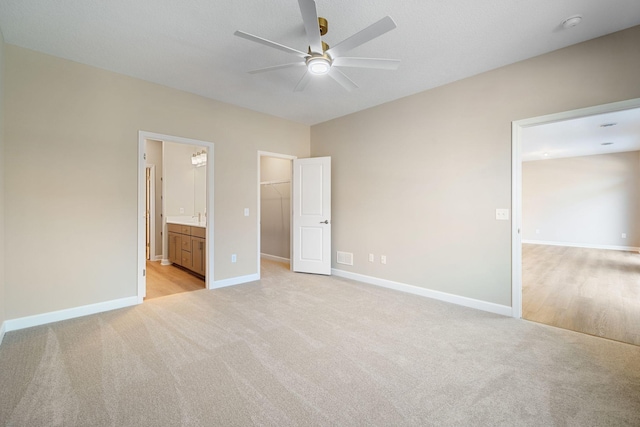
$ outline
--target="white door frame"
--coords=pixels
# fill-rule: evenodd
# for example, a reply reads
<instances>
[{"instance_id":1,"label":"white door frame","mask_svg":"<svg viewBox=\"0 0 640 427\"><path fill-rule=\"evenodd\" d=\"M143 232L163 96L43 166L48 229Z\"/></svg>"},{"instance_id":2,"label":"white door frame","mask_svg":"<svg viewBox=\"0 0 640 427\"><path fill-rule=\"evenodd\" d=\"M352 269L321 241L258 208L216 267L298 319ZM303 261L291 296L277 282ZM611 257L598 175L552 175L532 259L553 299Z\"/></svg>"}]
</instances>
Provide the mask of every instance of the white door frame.
<instances>
[{"instance_id":1,"label":"white door frame","mask_svg":"<svg viewBox=\"0 0 640 427\"><path fill-rule=\"evenodd\" d=\"M182 144L202 146L207 147L207 166L206 200L207 214L206 241L206 272L205 285L206 289L211 289L214 282L214 168L214 143L210 142L144 131L139 131L138 146L138 233L138 267L137 294L138 304L142 303L146 292L145 219L145 172L146 168L145 151L145 141L149 139ZM163 238L166 233L163 220Z\"/></svg>"},{"instance_id":2,"label":"white door frame","mask_svg":"<svg viewBox=\"0 0 640 427\"><path fill-rule=\"evenodd\" d=\"M156 252L156 246L155 248L156 240L155 232L156 230L156 217L155 219L156 211L155 205L156 203L156 195L155 193L156 189L155 180L156 166L153 164L146 163L146 167L150 168L150 215L150 220L149 218L150 226L150 260L155 262Z\"/></svg>"},{"instance_id":3,"label":"white door frame","mask_svg":"<svg viewBox=\"0 0 640 427\"><path fill-rule=\"evenodd\" d=\"M292 166L293 160L297 159L297 156L296 156L264 151L258 151L257 154L257 230L257 270L258 280L260 279L261 273L261 161L261 157L270 157L290 160ZM289 259L292 259L293 244L292 240L292 205L290 202L290 210L289 214L290 218L290 254ZM292 194L291 189L291 182L290 185L289 194ZM293 170L292 168L291 173L292 175Z\"/></svg>"},{"instance_id":4,"label":"white door frame","mask_svg":"<svg viewBox=\"0 0 640 427\"><path fill-rule=\"evenodd\" d=\"M640 98L633 99L563 112L525 119L512 122L512 253L512 316L516 318L522 318L522 240L521 236L522 218L522 129L532 126L607 113L631 109L640 107Z\"/></svg>"}]
</instances>

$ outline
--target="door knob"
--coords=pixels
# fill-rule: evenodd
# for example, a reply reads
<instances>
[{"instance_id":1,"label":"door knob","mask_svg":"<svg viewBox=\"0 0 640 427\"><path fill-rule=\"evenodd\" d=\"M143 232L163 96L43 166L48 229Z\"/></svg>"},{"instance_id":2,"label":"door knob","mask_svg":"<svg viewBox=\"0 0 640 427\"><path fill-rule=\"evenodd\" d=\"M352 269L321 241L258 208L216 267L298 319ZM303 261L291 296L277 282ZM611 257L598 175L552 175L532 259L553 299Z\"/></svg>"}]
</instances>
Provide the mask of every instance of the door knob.
<instances>
[{"instance_id":1,"label":"door knob","mask_svg":"<svg viewBox=\"0 0 640 427\"><path fill-rule=\"evenodd\" d=\"M329 224L329 221L327 220L319 222L322 224Z\"/></svg>"}]
</instances>

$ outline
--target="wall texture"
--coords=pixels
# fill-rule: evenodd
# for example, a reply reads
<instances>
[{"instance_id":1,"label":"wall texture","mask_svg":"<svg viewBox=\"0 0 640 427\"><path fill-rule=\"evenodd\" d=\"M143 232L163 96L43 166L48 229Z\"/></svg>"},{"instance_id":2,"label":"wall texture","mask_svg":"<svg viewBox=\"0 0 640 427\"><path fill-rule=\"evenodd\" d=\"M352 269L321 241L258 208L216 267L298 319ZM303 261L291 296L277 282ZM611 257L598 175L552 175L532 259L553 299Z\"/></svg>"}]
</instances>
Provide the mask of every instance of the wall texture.
<instances>
[{"instance_id":1,"label":"wall texture","mask_svg":"<svg viewBox=\"0 0 640 427\"><path fill-rule=\"evenodd\" d=\"M4 83L5 79L4 70L4 41L2 33L0 31L0 330L2 330L3 324L6 319L6 293L5 288L6 284L5 273L5 223L4 219L5 215L5 149L4 135L5 131L4 120L5 115L4 110Z\"/></svg>"},{"instance_id":2,"label":"wall texture","mask_svg":"<svg viewBox=\"0 0 640 427\"><path fill-rule=\"evenodd\" d=\"M276 181L290 181L286 183L267 185L261 185L261 253L289 259L290 255L291 184L292 164L291 160L286 159L261 156L261 182Z\"/></svg>"},{"instance_id":3,"label":"wall texture","mask_svg":"<svg viewBox=\"0 0 640 427\"><path fill-rule=\"evenodd\" d=\"M627 246L636 247L640 246L640 151L526 162L522 166L522 179L523 239L561 243L593 245ZM626 233L626 238L621 237L622 233Z\"/></svg>"},{"instance_id":4,"label":"wall texture","mask_svg":"<svg viewBox=\"0 0 640 427\"><path fill-rule=\"evenodd\" d=\"M257 173L256 156L258 150L284 153L301 157L309 157L309 127L125 76L5 44L5 66L6 230L6 246L13 249L6 254L6 284L7 318L11 319L132 296L137 292L137 171L138 131L143 131L215 142L214 280L257 274ZM230 263L230 253L237 253L237 263ZM243 217L244 207L250 208L251 216Z\"/></svg>"},{"instance_id":5,"label":"wall texture","mask_svg":"<svg viewBox=\"0 0 640 427\"><path fill-rule=\"evenodd\" d=\"M339 266L348 271L508 306L511 302L511 222L495 220L495 208L509 208L511 204L511 121L606 103L640 97L640 26L629 29L488 72L354 114L313 126L311 130L311 156L333 156L333 250L354 252L354 266ZM367 253L376 254L376 263L367 263ZM387 255L387 265L379 264L380 254Z\"/></svg>"}]
</instances>

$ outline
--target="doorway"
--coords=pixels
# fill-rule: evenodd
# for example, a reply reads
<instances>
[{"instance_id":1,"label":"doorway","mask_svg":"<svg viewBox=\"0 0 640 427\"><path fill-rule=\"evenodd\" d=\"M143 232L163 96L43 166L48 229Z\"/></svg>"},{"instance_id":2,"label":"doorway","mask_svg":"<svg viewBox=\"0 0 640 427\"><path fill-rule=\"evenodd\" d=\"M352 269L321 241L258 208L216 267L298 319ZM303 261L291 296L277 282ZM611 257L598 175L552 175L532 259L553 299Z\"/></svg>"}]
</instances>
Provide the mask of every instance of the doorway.
<instances>
[{"instance_id":1,"label":"doorway","mask_svg":"<svg viewBox=\"0 0 640 427\"><path fill-rule=\"evenodd\" d=\"M297 157L283 154L259 151L258 156L258 265L258 273L260 271L263 259L278 263L285 264L290 267L291 252L292 248L291 241L291 222L292 208L291 204L292 174L292 162Z\"/></svg>"},{"instance_id":2,"label":"doorway","mask_svg":"<svg viewBox=\"0 0 640 427\"><path fill-rule=\"evenodd\" d=\"M640 147L629 143L619 130L615 140L597 140L607 135L614 135L606 129L616 121L609 118L620 117L621 125L640 105L640 99L636 99L513 122L512 145L512 208L513 212L512 233L512 298L513 316L594 335L629 342L629 336L640 334L622 311L629 302L637 307L628 313L638 312L640 293L628 290L640 275L639 235L640 217L635 206L638 195L638 158ZM563 141L561 146L539 144L545 132L555 132L554 139ZM597 138L583 134L576 138L577 145L571 146L572 133L578 135L582 126ZM612 294L626 295L618 301L611 300ZM639 132L634 129L633 140L640 143ZM615 285L615 290L608 294L602 289ZM618 268L614 282L610 273ZM594 147L590 152L583 151L586 147ZM610 202L617 199L619 207ZM619 309L609 308L619 303ZM611 142L617 144L607 149Z\"/></svg>"},{"instance_id":3,"label":"doorway","mask_svg":"<svg viewBox=\"0 0 640 427\"><path fill-rule=\"evenodd\" d=\"M169 284L176 284L186 290L193 290L195 282L199 281L198 288L210 289L213 282L213 257L214 253L213 236L213 224L214 144L210 142L140 131L138 157L139 164L138 183L138 303L142 303L147 294L147 276L151 280L164 277ZM170 233L176 233L175 243L180 238L180 260L169 261ZM147 141L156 142L155 158L151 150L147 152ZM152 183L148 183L147 174L148 166L152 176L155 169L155 180L151 178ZM147 256L147 241L149 241L149 260ZM167 268L171 268L171 274L167 274ZM155 185L155 190L146 191ZM161 152L158 158L158 146ZM171 180L167 175L175 176ZM188 187L186 180L190 180Z\"/></svg>"}]
</instances>

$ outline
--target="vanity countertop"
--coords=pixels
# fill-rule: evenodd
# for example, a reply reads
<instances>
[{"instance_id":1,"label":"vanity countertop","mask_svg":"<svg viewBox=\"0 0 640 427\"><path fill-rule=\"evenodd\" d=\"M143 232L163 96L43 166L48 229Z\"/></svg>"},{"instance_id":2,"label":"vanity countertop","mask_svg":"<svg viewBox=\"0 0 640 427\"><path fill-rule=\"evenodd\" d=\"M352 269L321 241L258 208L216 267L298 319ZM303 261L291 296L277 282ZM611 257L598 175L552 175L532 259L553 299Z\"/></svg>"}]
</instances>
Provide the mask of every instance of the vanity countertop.
<instances>
[{"instance_id":1,"label":"vanity countertop","mask_svg":"<svg viewBox=\"0 0 640 427\"><path fill-rule=\"evenodd\" d=\"M189 216L177 216L171 217L171 216L166 219L167 224L175 224L189 226L199 227L206 228L206 221L202 221L198 222L198 218Z\"/></svg>"}]
</instances>

